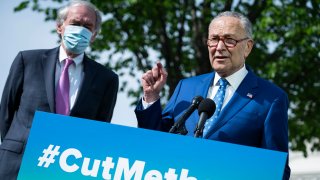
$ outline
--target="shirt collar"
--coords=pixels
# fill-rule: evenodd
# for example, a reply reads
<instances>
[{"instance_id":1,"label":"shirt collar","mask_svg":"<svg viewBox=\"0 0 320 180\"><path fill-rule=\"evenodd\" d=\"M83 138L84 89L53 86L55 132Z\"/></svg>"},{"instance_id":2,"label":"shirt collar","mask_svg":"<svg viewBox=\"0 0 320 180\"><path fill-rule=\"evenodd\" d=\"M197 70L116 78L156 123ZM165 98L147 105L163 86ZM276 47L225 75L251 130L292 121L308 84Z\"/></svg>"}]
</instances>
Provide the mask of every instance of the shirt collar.
<instances>
[{"instance_id":1,"label":"shirt collar","mask_svg":"<svg viewBox=\"0 0 320 180\"><path fill-rule=\"evenodd\" d=\"M225 78L228 81L229 85L235 89L237 89L242 81L245 77L247 75L248 71L245 66L245 64L241 69L229 76ZM218 82L221 77L219 76L217 72L215 72L214 83L215 87L217 84L219 87L219 83Z\"/></svg>"},{"instance_id":2,"label":"shirt collar","mask_svg":"<svg viewBox=\"0 0 320 180\"><path fill-rule=\"evenodd\" d=\"M59 62L62 63L62 61L68 58L67 54L66 53L66 52L62 46L60 46L59 53ZM74 62L76 66L82 63L83 62L84 54L85 53L82 53L80 54L74 58L71 59L74 61Z\"/></svg>"}]
</instances>

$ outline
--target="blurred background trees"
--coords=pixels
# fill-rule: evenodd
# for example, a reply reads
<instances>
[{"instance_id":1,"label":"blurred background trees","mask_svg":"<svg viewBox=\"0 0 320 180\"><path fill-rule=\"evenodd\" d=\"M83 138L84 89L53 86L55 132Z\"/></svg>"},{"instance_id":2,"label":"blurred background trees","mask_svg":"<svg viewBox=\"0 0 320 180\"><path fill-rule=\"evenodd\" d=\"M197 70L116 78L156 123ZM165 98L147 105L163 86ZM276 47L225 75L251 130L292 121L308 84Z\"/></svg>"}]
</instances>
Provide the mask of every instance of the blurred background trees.
<instances>
[{"instance_id":1,"label":"blurred background trees","mask_svg":"<svg viewBox=\"0 0 320 180\"><path fill-rule=\"evenodd\" d=\"M290 100L289 125L290 149L302 151L307 155L306 144L311 144L311 151L320 150L320 115L317 111L320 106L320 75L320 0L218 0L214 1L206 0L163 0L159 1L149 0L111 0L105 1L91 0L103 13L103 20L102 29L91 49L90 56L96 59L104 59L105 65L113 69L121 76L132 76L140 85L140 74L153 67L156 61L162 62L167 70L169 75L166 88L163 92L163 96L168 97L172 94L176 85L180 79L212 71L209 61L207 47L205 43L207 36L208 26L212 18L220 12L229 10L240 12L248 16L253 24L255 47L245 63L251 66L255 73L277 84L287 92ZM69 1L51 0L59 6L51 7L44 7L41 1L35 0L18 2L15 12L28 8L46 15L46 21L54 21L57 14L57 9ZM127 92L128 96L135 98L134 105L141 96L141 88L133 89L125 79L120 86L120 90Z\"/></svg>"}]
</instances>

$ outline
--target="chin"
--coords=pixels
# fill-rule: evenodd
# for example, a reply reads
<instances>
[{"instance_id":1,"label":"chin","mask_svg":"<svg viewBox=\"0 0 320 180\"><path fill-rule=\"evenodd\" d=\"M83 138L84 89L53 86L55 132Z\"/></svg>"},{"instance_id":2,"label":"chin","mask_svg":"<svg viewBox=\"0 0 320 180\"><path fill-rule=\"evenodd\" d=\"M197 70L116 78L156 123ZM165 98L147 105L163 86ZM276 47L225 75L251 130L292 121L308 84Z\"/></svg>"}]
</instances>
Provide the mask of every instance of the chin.
<instances>
[{"instance_id":1,"label":"chin","mask_svg":"<svg viewBox=\"0 0 320 180\"><path fill-rule=\"evenodd\" d=\"M213 70L219 74L219 76L224 77L226 77L228 73L227 74L227 69L225 68L219 67L215 67L212 69L215 69Z\"/></svg>"},{"instance_id":2,"label":"chin","mask_svg":"<svg viewBox=\"0 0 320 180\"><path fill-rule=\"evenodd\" d=\"M214 64L213 67L214 70L218 72L219 71L225 71L226 70L226 66L224 65L218 64Z\"/></svg>"}]
</instances>

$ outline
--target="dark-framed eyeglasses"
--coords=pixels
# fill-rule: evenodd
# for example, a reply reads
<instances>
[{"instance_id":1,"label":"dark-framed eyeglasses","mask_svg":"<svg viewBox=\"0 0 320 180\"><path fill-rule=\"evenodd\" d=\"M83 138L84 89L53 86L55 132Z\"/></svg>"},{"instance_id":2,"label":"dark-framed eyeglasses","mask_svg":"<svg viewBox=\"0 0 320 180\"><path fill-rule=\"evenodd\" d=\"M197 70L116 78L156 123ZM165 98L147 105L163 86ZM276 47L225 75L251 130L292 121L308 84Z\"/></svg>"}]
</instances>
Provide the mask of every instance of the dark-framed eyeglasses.
<instances>
[{"instance_id":1,"label":"dark-framed eyeglasses","mask_svg":"<svg viewBox=\"0 0 320 180\"><path fill-rule=\"evenodd\" d=\"M228 38L222 37L216 36L218 37L212 37L214 38L207 39L207 45L210 47L217 47L218 44L221 39L227 48L228 47L231 48L236 46L237 44L238 43L248 39L250 38L248 37L241 39L237 40L232 38Z\"/></svg>"}]
</instances>

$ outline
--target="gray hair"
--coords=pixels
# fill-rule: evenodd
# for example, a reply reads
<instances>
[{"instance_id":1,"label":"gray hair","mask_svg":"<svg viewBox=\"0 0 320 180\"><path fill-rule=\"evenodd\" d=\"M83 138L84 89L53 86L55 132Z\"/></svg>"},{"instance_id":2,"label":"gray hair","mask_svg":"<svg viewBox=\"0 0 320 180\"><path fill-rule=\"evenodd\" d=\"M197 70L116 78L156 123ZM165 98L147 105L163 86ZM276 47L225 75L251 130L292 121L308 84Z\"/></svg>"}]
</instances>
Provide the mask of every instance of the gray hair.
<instances>
[{"instance_id":1,"label":"gray hair","mask_svg":"<svg viewBox=\"0 0 320 180\"><path fill-rule=\"evenodd\" d=\"M240 21L240 22L245 30L247 36L251 39L253 39L252 26L252 24L248 18L242 14L237 12L225 11L226 12L222 12L217 15L211 22L209 26L210 28L210 26L214 20L215 20L221 17L234 17L239 19Z\"/></svg>"},{"instance_id":2,"label":"gray hair","mask_svg":"<svg viewBox=\"0 0 320 180\"><path fill-rule=\"evenodd\" d=\"M70 7L82 5L88 8L93 10L95 12L96 16L95 30L98 34L101 28L101 22L102 20L100 12L96 7L96 6L89 2L90 1L80 0L75 0L73 1L72 1L67 5L58 10L58 13L57 17L56 22L58 26L62 25L63 23L67 18L68 12Z\"/></svg>"}]
</instances>

